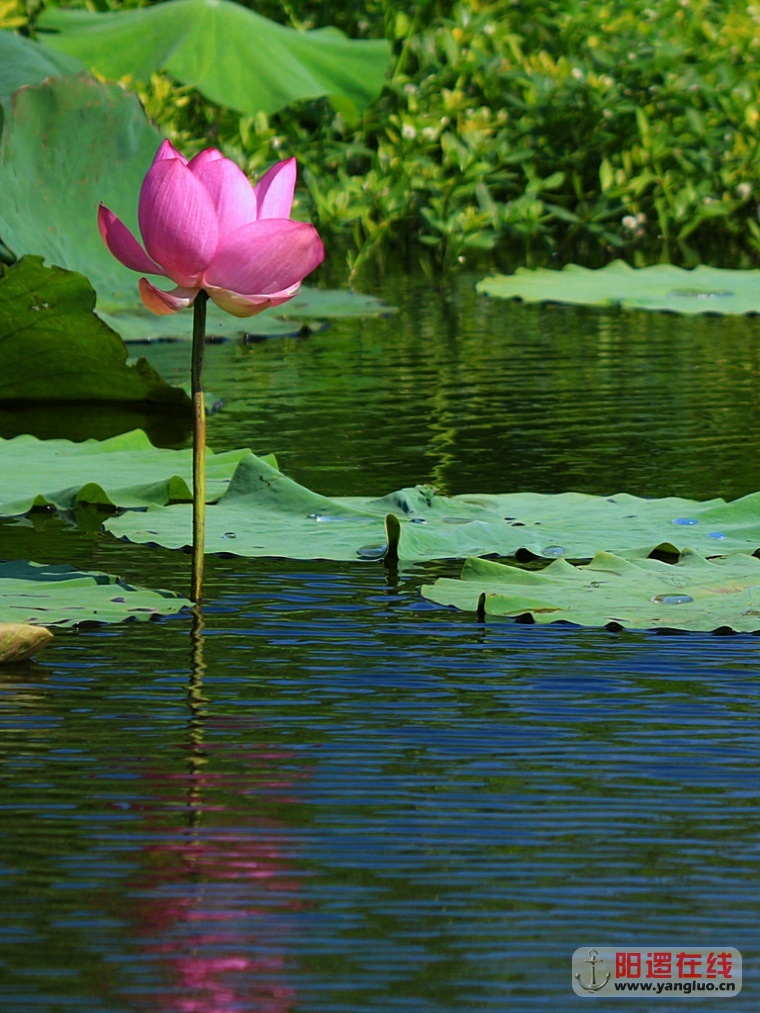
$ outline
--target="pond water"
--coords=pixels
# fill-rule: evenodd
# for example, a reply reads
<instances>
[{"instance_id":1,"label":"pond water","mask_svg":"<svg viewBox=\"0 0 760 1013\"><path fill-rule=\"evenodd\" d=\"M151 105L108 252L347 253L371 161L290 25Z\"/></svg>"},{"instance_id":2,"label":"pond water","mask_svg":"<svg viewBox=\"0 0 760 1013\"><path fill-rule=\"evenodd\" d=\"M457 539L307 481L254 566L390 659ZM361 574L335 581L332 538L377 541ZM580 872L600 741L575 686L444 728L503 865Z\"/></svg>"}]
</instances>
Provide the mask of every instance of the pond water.
<instances>
[{"instance_id":1,"label":"pond water","mask_svg":"<svg viewBox=\"0 0 760 1013\"><path fill-rule=\"evenodd\" d=\"M738 947L744 954L744 990L729 1003L732 1013L758 1009L758 639L751 636L659 635L487 621L430 605L417 592L433 576L458 574L459 563L444 561L387 572L381 563L335 563L209 558L204 629L193 634L189 618L61 632L37 663L1 673L0 1008L11 1013L325 1013L564 1010L572 1006L570 955L580 945ZM421 278L385 278L376 288L400 313L386 318L342 321L311 337L208 347L207 387L226 404L208 423L211 447L273 452L289 476L326 495L377 495L425 481L445 493L521 491L734 498L759 488L760 321L519 305L477 297L465 275L441 292ZM102 569L154 587L187 588L189 556L125 543L51 519L0 525L0 553ZM150 352L170 379L184 379L183 351L169 345ZM626 1011L675 1010L689 1006L627 999Z\"/></svg>"}]
</instances>

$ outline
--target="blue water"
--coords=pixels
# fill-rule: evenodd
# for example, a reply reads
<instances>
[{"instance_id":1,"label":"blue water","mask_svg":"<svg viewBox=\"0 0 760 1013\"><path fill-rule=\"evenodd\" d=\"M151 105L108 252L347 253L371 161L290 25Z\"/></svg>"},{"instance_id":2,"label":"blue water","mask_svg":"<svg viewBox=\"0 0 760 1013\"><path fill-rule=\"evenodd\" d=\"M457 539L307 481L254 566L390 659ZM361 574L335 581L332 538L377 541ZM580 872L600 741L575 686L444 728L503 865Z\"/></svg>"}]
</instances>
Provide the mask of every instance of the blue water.
<instances>
[{"instance_id":1,"label":"blue water","mask_svg":"<svg viewBox=\"0 0 760 1013\"><path fill-rule=\"evenodd\" d=\"M417 589L435 577L459 572L451 560L387 573L381 563L336 564L230 558L209 559L203 630L192 633L189 618L62 632L35 664L0 671L0 1009L15 1013L324 1013L567 1010L581 1001L572 993L570 955L580 945L735 946L744 956L744 991L724 1005L734 1013L758 1009L758 640L753 636L623 633L477 619L425 603ZM328 495L381 494L414 482L434 482L445 492L567 491L731 498L759 488L755 441L760 323L522 306L477 299L465 279L444 296L416 283L387 285L383 293L403 309L395 319L340 323L312 338L209 348L208 384L227 404L208 426L211 446L277 452L283 470ZM117 542L101 532L77 532L52 518L34 532L15 524L0 526L0 551L12 556L22 537L50 561L64 560L154 586L185 588L188 556ZM630 999L597 1007L630 1011L691 1009L694 1003ZM163 350L167 371L183 369L176 349Z\"/></svg>"}]
</instances>

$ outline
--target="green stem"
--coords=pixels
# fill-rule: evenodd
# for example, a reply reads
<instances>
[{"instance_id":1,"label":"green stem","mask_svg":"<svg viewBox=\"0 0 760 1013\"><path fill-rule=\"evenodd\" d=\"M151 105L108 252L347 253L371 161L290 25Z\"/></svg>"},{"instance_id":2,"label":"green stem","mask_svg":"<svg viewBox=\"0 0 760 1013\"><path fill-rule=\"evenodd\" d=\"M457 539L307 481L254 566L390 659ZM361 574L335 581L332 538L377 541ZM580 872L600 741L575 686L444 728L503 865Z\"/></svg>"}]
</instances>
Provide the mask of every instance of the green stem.
<instances>
[{"instance_id":1,"label":"green stem","mask_svg":"<svg viewBox=\"0 0 760 1013\"><path fill-rule=\"evenodd\" d=\"M191 600L196 604L200 603L202 596L205 542L205 501L206 495L205 478L206 422L202 373L206 323L207 293L202 290L197 294L194 304L193 331L191 361L191 388L194 421L193 442L193 510Z\"/></svg>"}]
</instances>

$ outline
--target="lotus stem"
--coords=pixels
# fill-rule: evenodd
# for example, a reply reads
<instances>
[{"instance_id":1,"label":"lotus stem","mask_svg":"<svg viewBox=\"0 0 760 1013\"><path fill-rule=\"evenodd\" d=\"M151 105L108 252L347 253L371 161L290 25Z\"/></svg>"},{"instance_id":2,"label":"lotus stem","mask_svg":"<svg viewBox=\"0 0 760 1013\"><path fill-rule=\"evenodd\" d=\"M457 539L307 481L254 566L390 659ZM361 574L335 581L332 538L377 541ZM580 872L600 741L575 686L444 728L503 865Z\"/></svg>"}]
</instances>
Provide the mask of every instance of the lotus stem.
<instances>
[{"instance_id":1,"label":"lotus stem","mask_svg":"<svg viewBox=\"0 0 760 1013\"><path fill-rule=\"evenodd\" d=\"M205 477L206 425L205 405L202 374L206 324L207 293L201 289L193 303L194 308L191 364L191 391L193 406L193 510L192 533L192 566L190 598L196 604L201 603L204 568L205 536L205 509L206 487Z\"/></svg>"}]
</instances>

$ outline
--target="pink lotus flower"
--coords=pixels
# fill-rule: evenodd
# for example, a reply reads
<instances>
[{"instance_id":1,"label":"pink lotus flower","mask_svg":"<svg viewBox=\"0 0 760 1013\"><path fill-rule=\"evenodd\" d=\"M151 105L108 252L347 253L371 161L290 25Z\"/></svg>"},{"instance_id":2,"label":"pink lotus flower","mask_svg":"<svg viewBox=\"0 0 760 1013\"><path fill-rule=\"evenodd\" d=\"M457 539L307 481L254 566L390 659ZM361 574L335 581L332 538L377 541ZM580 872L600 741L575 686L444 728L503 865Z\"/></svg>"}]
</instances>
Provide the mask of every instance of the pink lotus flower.
<instances>
[{"instance_id":1,"label":"pink lotus flower","mask_svg":"<svg viewBox=\"0 0 760 1013\"><path fill-rule=\"evenodd\" d=\"M213 149L204 150L189 161L167 141L162 143L142 184L137 215L145 248L115 214L101 204L98 215L100 233L113 256L132 271L166 276L178 287L165 292L141 277L138 290L146 307L156 314L171 314L189 306L203 289L213 302L234 316L247 317L288 301L298 292L302 279L319 265L324 257L324 247L313 225L289 220L296 181L296 159L290 158L271 167L254 187L236 164Z\"/></svg>"}]
</instances>

